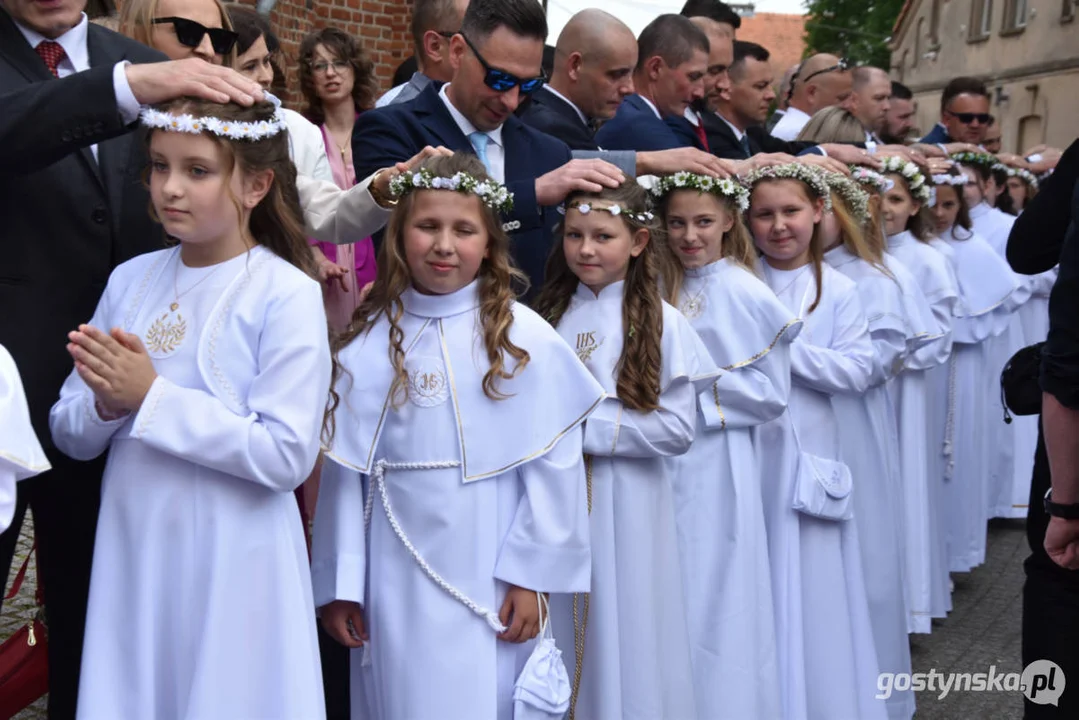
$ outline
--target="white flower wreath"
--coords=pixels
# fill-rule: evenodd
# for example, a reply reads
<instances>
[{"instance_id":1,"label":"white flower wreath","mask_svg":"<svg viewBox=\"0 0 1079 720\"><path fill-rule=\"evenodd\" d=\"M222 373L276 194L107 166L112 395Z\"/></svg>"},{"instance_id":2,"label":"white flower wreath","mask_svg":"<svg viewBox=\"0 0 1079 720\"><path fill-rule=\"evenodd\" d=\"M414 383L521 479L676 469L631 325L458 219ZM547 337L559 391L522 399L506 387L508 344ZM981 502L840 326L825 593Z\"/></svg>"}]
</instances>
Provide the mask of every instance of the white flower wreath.
<instances>
[{"instance_id":1,"label":"white flower wreath","mask_svg":"<svg viewBox=\"0 0 1079 720\"><path fill-rule=\"evenodd\" d=\"M894 182L876 171L863 166L851 165L849 168L851 172L851 179L860 184L870 186L878 192L883 193L891 190L894 186Z\"/></svg>"},{"instance_id":2,"label":"white flower wreath","mask_svg":"<svg viewBox=\"0 0 1079 720\"><path fill-rule=\"evenodd\" d=\"M288 128L281 111L281 101L270 93L265 93L266 98L276 106L271 120L253 121L235 121L212 117L196 117L187 113L177 115L150 107L144 107L140 112L140 121L145 127L192 134L199 134L205 132L235 140L259 141L274 136Z\"/></svg>"},{"instance_id":3,"label":"white flower wreath","mask_svg":"<svg viewBox=\"0 0 1079 720\"><path fill-rule=\"evenodd\" d=\"M965 175L955 175L947 173L931 175L932 185L940 185L963 186L967 184L968 180Z\"/></svg>"},{"instance_id":4,"label":"white flower wreath","mask_svg":"<svg viewBox=\"0 0 1079 720\"><path fill-rule=\"evenodd\" d=\"M567 206L558 206L558 212L564 215L568 209L576 209L581 215L586 215L593 211L605 211L616 217L623 216L641 225L646 225L654 219L654 214L648 210L636 211L620 204L603 200L598 200L605 205L596 204L596 200L591 203L584 201L571 201Z\"/></svg>"},{"instance_id":5,"label":"white flower wreath","mask_svg":"<svg viewBox=\"0 0 1079 720\"><path fill-rule=\"evenodd\" d=\"M1022 168L1006 167L1006 172L1009 177L1018 177L1034 189L1038 189L1039 183L1038 179L1034 174L1027 170Z\"/></svg>"},{"instance_id":6,"label":"white flower wreath","mask_svg":"<svg viewBox=\"0 0 1079 720\"><path fill-rule=\"evenodd\" d=\"M991 168L999 163L995 155L983 152L977 152L965 151L950 155L950 159L960 164L971 165L980 165Z\"/></svg>"},{"instance_id":7,"label":"white flower wreath","mask_svg":"<svg viewBox=\"0 0 1079 720\"><path fill-rule=\"evenodd\" d=\"M789 179L798 180L806 184L817 197L824 200L824 210L829 212L832 208L829 188L824 176L823 172L811 166L798 163L788 163L756 169L740 177L742 183L751 190L757 183L766 180Z\"/></svg>"},{"instance_id":8,"label":"white flower wreath","mask_svg":"<svg viewBox=\"0 0 1079 720\"><path fill-rule=\"evenodd\" d=\"M651 189L651 193L658 199L662 198L674 190L689 189L711 194L733 200L740 212L745 212L749 206L749 191L743 186L731 179L723 179L683 171L659 179Z\"/></svg>"},{"instance_id":9,"label":"white flower wreath","mask_svg":"<svg viewBox=\"0 0 1079 720\"><path fill-rule=\"evenodd\" d=\"M824 178L830 189L842 198L850 210L863 225L869 220L869 194L851 179L841 174L832 172L825 174Z\"/></svg>"},{"instance_id":10,"label":"white flower wreath","mask_svg":"<svg viewBox=\"0 0 1079 720\"><path fill-rule=\"evenodd\" d=\"M918 166L902 157L896 156L882 157L882 170L884 174L893 173L898 174L906 179L912 195L922 203L930 203L932 197L929 185Z\"/></svg>"},{"instance_id":11,"label":"white flower wreath","mask_svg":"<svg viewBox=\"0 0 1079 720\"><path fill-rule=\"evenodd\" d=\"M449 190L478 196L485 205L497 211L508 213L513 209L513 195L501 184L493 180L479 180L469 173L459 172L450 177L436 176L428 168L414 172L398 174L390 180L390 191L393 196L399 198L416 189Z\"/></svg>"}]
</instances>

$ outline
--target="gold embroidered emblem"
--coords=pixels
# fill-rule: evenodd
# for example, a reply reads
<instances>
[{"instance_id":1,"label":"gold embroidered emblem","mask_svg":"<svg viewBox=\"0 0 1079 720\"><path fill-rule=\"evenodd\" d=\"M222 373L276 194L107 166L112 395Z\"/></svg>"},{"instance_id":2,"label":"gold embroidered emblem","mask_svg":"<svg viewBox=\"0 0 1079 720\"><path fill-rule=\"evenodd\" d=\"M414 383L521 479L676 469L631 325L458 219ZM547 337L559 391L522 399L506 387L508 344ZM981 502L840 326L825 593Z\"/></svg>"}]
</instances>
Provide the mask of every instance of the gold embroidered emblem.
<instances>
[{"instance_id":1,"label":"gold embroidered emblem","mask_svg":"<svg viewBox=\"0 0 1079 720\"><path fill-rule=\"evenodd\" d=\"M603 338L597 342L595 337L596 331L577 333L576 347L575 351L579 359L583 363L587 363L590 359L592 355L603 343Z\"/></svg>"},{"instance_id":2,"label":"gold embroidered emblem","mask_svg":"<svg viewBox=\"0 0 1079 720\"><path fill-rule=\"evenodd\" d=\"M174 320L169 316L179 308L174 302L168 311L164 313L153 322L147 331L144 339L148 352L163 355L171 354L181 345L186 335L187 324L182 315L176 312Z\"/></svg>"},{"instance_id":3,"label":"gold embroidered emblem","mask_svg":"<svg viewBox=\"0 0 1079 720\"><path fill-rule=\"evenodd\" d=\"M412 403L420 407L432 407L442 404L448 397L448 380L443 370L439 359L426 357L415 359L406 370L409 378L409 397Z\"/></svg>"}]
</instances>

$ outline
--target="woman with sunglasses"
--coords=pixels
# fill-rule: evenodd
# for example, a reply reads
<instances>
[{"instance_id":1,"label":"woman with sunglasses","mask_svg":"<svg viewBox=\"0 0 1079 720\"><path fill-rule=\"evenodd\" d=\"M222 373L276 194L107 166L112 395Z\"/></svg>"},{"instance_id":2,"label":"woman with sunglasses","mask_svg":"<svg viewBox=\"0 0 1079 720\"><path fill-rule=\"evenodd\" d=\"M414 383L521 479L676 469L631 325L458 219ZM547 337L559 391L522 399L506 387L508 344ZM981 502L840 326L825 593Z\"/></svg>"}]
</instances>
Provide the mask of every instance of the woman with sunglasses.
<instances>
[{"instance_id":1,"label":"woman with sunglasses","mask_svg":"<svg viewBox=\"0 0 1079 720\"><path fill-rule=\"evenodd\" d=\"M214 64L233 64L237 36L233 29L227 13L219 0L124 0L120 18L120 28L122 33L165 54L172 60L197 57Z\"/></svg>"},{"instance_id":2,"label":"woman with sunglasses","mask_svg":"<svg viewBox=\"0 0 1079 720\"><path fill-rule=\"evenodd\" d=\"M301 45L299 55L299 73L301 89L306 101L306 117L321 128L321 137L332 174L332 180L343 190L357 184L351 147L353 127L360 113L374 106L376 88L373 64L355 38L335 28L325 28L306 36ZM317 247L335 267L339 281L331 286L326 295L326 311L331 327L339 332L347 325L359 300L362 287L374 280L376 270L374 248L370 237L350 245L335 245L328 243L317 243Z\"/></svg>"}]
</instances>

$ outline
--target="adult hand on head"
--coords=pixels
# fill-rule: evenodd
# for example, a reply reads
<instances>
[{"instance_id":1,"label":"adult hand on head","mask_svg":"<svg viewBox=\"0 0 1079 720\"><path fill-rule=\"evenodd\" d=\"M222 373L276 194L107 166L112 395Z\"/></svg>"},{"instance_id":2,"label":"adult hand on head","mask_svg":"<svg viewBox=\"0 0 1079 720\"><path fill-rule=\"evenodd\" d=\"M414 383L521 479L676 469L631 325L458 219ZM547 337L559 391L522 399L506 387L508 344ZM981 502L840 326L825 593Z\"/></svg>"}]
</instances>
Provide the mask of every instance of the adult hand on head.
<instances>
[{"instance_id":1,"label":"adult hand on head","mask_svg":"<svg viewBox=\"0 0 1079 720\"><path fill-rule=\"evenodd\" d=\"M260 85L230 68L211 64L199 58L189 58L181 60L126 65L125 72L132 93L140 104L151 105L189 96L220 103L234 102L247 106L264 99L264 94Z\"/></svg>"},{"instance_id":2,"label":"adult hand on head","mask_svg":"<svg viewBox=\"0 0 1079 720\"><path fill-rule=\"evenodd\" d=\"M849 174L845 166L854 164L867 166L873 169L881 169L882 163L866 150L852 145L833 143L820 144L827 154L827 158L820 158L834 160L844 166L842 172ZM799 158L803 160L807 158L820 156L804 155Z\"/></svg>"},{"instance_id":3,"label":"adult hand on head","mask_svg":"<svg viewBox=\"0 0 1079 720\"><path fill-rule=\"evenodd\" d=\"M826 171L837 173L849 176L850 172L846 162L832 156L810 155L797 156L796 161L806 165L816 166Z\"/></svg>"},{"instance_id":4,"label":"adult hand on head","mask_svg":"<svg viewBox=\"0 0 1079 720\"><path fill-rule=\"evenodd\" d=\"M536 200L539 205L549 207L559 205L572 192L598 193L605 188L617 188L625 181L625 176L619 168L612 164L602 160L594 159L585 160L575 159L558 168L539 177L535 181Z\"/></svg>"},{"instance_id":5,"label":"adult hand on head","mask_svg":"<svg viewBox=\"0 0 1079 720\"><path fill-rule=\"evenodd\" d=\"M945 174L950 172L955 165L955 163L949 159L945 158L932 158L927 160L924 169L931 175Z\"/></svg>"},{"instance_id":6,"label":"adult hand on head","mask_svg":"<svg viewBox=\"0 0 1079 720\"><path fill-rule=\"evenodd\" d=\"M750 158L743 160L730 160L726 161L734 174L741 175L759 169L770 166L786 164L797 162L794 156L784 153L758 153Z\"/></svg>"},{"instance_id":7,"label":"adult hand on head","mask_svg":"<svg viewBox=\"0 0 1079 720\"><path fill-rule=\"evenodd\" d=\"M421 151L406 161L396 163L394 167L381 170L375 173L375 178L372 183L378 194L382 197L389 197L390 191L389 187L391 180L399 174L413 171L427 158L438 156L449 156L454 155L452 151L442 146L425 146Z\"/></svg>"},{"instance_id":8,"label":"adult hand on head","mask_svg":"<svg viewBox=\"0 0 1079 720\"><path fill-rule=\"evenodd\" d=\"M731 168L729 162L691 146L667 150L637 153L637 175L670 175L681 171L724 178L731 176Z\"/></svg>"},{"instance_id":9,"label":"adult hand on head","mask_svg":"<svg viewBox=\"0 0 1079 720\"><path fill-rule=\"evenodd\" d=\"M1024 157L1011 153L998 153L996 156L999 162L1008 166L1018 168L1029 169L1030 164Z\"/></svg>"},{"instance_id":10,"label":"adult hand on head","mask_svg":"<svg viewBox=\"0 0 1079 720\"><path fill-rule=\"evenodd\" d=\"M975 152L980 153L985 152L983 149L976 145L968 143L958 142L953 142L944 145L948 155L951 155L962 152Z\"/></svg>"},{"instance_id":11,"label":"adult hand on head","mask_svg":"<svg viewBox=\"0 0 1079 720\"><path fill-rule=\"evenodd\" d=\"M928 171L930 158L919 150L914 149L898 145L886 145L882 146L878 146L875 157L899 157L916 164L924 171ZM947 158L940 152L938 147L938 152L934 159L941 160Z\"/></svg>"}]
</instances>

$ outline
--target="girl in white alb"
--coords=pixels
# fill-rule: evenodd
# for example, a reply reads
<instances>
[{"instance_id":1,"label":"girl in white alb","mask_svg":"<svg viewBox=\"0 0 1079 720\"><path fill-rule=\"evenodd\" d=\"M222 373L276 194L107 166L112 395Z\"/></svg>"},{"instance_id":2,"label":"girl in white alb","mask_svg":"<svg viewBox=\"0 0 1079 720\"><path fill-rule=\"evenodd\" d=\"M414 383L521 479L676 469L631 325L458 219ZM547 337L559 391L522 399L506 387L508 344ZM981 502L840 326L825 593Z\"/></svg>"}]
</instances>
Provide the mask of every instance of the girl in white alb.
<instances>
[{"instance_id":1,"label":"girl in white alb","mask_svg":"<svg viewBox=\"0 0 1079 720\"><path fill-rule=\"evenodd\" d=\"M589 465L592 553L592 588L589 598L557 598L554 604L555 632L564 650L575 640L571 674L577 683L571 713L582 720L629 717L652 718L697 718L670 479L663 458L686 453L694 437L697 394L711 384L717 373L703 344L682 315L661 300L656 265L658 247L651 242L654 225L644 190L631 179L621 186L596 195L580 194L567 199L561 240L552 251L546 272L547 281L536 301L537 312L550 321L604 388L608 396L585 423L584 449Z\"/></svg>"},{"instance_id":2,"label":"girl in white alb","mask_svg":"<svg viewBox=\"0 0 1079 720\"><path fill-rule=\"evenodd\" d=\"M0 534L8 528L15 513L17 497L16 482L37 475L51 468L31 425L27 403L18 369L6 348L0 345Z\"/></svg>"},{"instance_id":3,"label":"girl in white alb","mask_svg":"<svg viewBox=\"0 0 1079 720\"><path fill-rule=\"evenodd\" d=\"M75 367L49 417L55 446L76 459L91 459L109 449L94 555L78 703L79 718L321 718L325 710L306 549L294 491L314 466L330 373L330 357L320 287L306 272L310 256L303 234L283 120L269 101L249 108L180 99L162 110L144 110L143 120L150 128L150 189L154 210L177 247L134 258L115 269L92 320L68 335Z\"/></svg>"},{"instance_id":4,"label":"girl in white alb","mask_svg":"<svg viewBox=\"0 0 1079 720\"><path fill-rule=\"evenodd\" d=\"M749 193L737 182L680 172L661 181L653 189L667 233L665 295L698 332L722 375L699 396L695 439L687 454L667 459L673 490L698 713L700 718L782 718L773 595L762 496L763 479L753 446L752 429L785 413L790 383L789 344L802 326L756 275L757 255L741 218Z\"/></svg>"},{"instance_id":5,"label":"girl in white alb","mask_svg":"<svg viewBox=\"0 0 1079 720\"><path fill-rule=\"evenodd\" d=\"M549 637L533 644L545 622L540 593L588 592L591 568L581 424L603 399L603 390L548 324L514 299L508 240L497 214L512 201L474 156L462 154L428 160L418 172L396 177L393 186L401 198L390 219L378 264L379 277L348 330L335 344L335 379L325 458L313 532L312 565L315 600L328 633L352 649L352 718L434 718L508 720L527 711L541 717L560 717L569 706L570 683Z\"/></svg>"},{"instance_id":6,"label":"girl in white alb","mask_svg":"<svg viewBox=\"0 0 1079 720\"><path fill-rule=\"evenodd\" d=\"M800 449L793 505L799 512L800 614L786 631L800 641L806 710L809 718L886 718L886 702L876 699L877 660L856 528L850 496L864 479L853 478L841 461L841 433L830 397L836 394L862 394L869 386L876 359L855 283L824 263L820 222L830 203L830 192L818 171L793 163L751 172L744 180L752 186L748 225L762 255L765 280L788 310L803 318L803 330L791 345L792 385L789 408ZM790 653L799 649L780 629L780 637ZM757 452L771 453L774 449L762 444ZM789 716L796 716L797 708L785 710Z\"/></svg>"}]
</instances>

